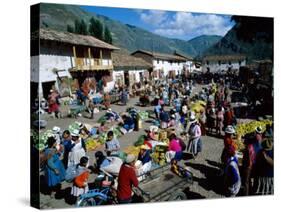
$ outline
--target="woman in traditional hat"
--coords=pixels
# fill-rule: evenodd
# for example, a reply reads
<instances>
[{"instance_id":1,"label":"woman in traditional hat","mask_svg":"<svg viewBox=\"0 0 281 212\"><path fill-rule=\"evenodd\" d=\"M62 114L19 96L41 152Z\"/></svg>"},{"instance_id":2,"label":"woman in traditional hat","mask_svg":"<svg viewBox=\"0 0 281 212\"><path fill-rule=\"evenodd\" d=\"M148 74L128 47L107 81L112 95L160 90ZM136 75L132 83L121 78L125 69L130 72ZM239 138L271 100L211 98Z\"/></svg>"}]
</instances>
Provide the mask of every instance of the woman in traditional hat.
<instances>
[{"instance_id":1,"label":"woman in traditional hat","mask_svg":"<svg viewBox=\"0 0 281 212\"><path fill-rule=\"evenodd\" d=\"M268 138L262 141L262 150L260 150L256 157L256 162L254 166L254 179L253 190L253 194L258 195L264 195L273 194L274 182L273 184L274 179L273 168L274 164L273 159L273 143L272 139Z\"/></svg>"},{"instance_id":2,"label":"woman in traditional hat","mask_svg":"<svg viewBox=\"0 0 281 212\"><path fill-rule=\"evenodd\" d=\"M56 141L54 137L49 137L47 141L48 145L48 147L45 151L44 153L47 160L47 162L45 168L45 178L47 185L49 188L51 197L53 197L53 191L57 191L60 187L60 183L65 179L65 170L63 165L59 158L59 156L56 147Z\"/></svg>"},{"instance_id":3,"label":"woman in traditional hat","mask_svg":"<svg viewBox=\"0 0 281 212\"><path fill-rule=\"evenodd\" d=\"M238 163L238 160L236 156L236 151L234 147L232 146L227 149L227 153L229 156L228 161L227 159L226 167L224 173L224 186L225 196L228 197L235 197L238 193L241 187L241 180Z\"/></svg>"},{"instance_id":4,"label":"woman in traditional hat","mask_svg":"<svg viewBox=\"0 0 281 212\"><path fill-rule=\"evenodd\" d=\"M190 121L189 119L190 126L188 132L190 139L187 148L191 153L194 159L195 159L196 155L197 157L198 151L198 143L201 138L201 129L194 114L190 116Z\"/></svg>"},{"instance_id":5,"label":"woman in traditional hat","mask_svg":"<svg viewBox=\"0 0 281 212\"><path fill-rule=\"evenodd\" d=\"M221 157L222 164L225 165L230 157L231 157L228 153L229 148L231 148L233 147L236 151L237 147L234 140L233 139L233 135L235 134L235 130L233 126L232 125L228 125L225 130L224 143L224 148Z\"/></svg>"},{"instance_id":6,"label":"woman in traditional hat","mask_svg":"<svg viewBox=\"0 0 281 212\"><path fill-rule=\"evenodd\" d=\"M79 164L81 158L86 155L86 149L85 145L84 140L80 138L79 130L77 129L76 129L71 132L72 141L71 142L76 145L74 145L69 153L68 164L68 166L75 165Z\"/></svg>"}]
</instances>

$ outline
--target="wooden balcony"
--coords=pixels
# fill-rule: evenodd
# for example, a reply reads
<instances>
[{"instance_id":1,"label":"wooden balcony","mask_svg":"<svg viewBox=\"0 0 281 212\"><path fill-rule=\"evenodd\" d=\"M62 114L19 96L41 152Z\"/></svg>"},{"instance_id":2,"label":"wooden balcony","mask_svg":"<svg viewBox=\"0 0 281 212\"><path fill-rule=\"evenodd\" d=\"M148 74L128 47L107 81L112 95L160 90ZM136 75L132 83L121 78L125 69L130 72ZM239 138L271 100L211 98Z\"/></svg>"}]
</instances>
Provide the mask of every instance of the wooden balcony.
<instances>
[{"instance_id":1,"label":"wooden balcony","mask_svg":"<svg viewBox=\"0 0 281 212\"><path fill-rule=\"evenodd\" d=\"M74 58L74 62L73 66L72 71L82 71L99 70L112 70L113 68L112 61L111 59L101 60L103 59L91 58Z\"/></svg>"}]
</instances>

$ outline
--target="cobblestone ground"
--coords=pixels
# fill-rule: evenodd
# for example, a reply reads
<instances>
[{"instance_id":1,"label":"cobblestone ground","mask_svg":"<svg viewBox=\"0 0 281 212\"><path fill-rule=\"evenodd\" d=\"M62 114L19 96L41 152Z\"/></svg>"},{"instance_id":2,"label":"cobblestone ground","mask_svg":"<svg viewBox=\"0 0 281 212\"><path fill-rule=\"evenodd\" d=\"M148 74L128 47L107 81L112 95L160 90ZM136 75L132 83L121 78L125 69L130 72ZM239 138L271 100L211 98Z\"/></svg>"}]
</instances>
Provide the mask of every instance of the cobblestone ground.
<instances>
[{"instance_id":1,"label":"cobblestone ground","mask_svg":"<svg viewBox=\"0 0 281 212\"><path fill-rule=\"evenodd\" d=\"M188 199L220 198L223 197L221 193L222 179L218 177L220 161L220 157L223 146L223 142L222 138L217 138L213 136L202 136L203 150L199 155L196 160L190 159L182 161L190 168L194 175L194 184L189 186L186 192ZM67 202L67 198L70 192L71 184L64 182L60 193L54 198L50 198L50 196L41 192L40 196L41 200L41 208L56 208L75 207ZM77 120L78 121L91 124L96 122L100 116L106 112L102 110L100 113L96 114L94 120L84 117L79 117L76 119L72 118L54 119L47 116L45 117L48 122L46 129L51 129L54 125L61 127L61 129L66 129L69 124ZM138 137L144 133L144 129L147 129L150 125L149 121L143 123L143 128L139 131L134 131L123 136L119 139L122 149L134 143ZM112 106L113 111L121 112L125 110L125 106L113 105ZM139 99L132 98L127 106L134 106ZM144 107L146 108L135 106L142 110L152 110L152 107ZM197 86L193 91L193 93L200 91L202 86ZM92 161L94 152L87 152ZM93 182L94 176L91 176L89 183ZM90 114L84 114L88 116Z\"/></svg>"}]
</instances>

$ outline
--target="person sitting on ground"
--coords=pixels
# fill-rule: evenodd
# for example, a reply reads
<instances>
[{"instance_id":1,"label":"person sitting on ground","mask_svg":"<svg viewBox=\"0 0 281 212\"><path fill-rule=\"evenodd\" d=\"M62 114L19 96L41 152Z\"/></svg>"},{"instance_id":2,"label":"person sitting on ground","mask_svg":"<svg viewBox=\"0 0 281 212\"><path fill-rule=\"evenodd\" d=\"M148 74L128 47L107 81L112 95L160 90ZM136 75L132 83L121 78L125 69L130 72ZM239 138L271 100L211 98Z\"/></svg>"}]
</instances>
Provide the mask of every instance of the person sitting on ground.
<instances>
[{"instance_id":1,"label":"person sitting on ground","mask_svg":"<svg viewBox=\"0 0 281 212\"><path fill-rule=\"evenodd\" d=\"M135 126L135 122L133 118L131 116L127 115L123 115L122 118L123 121L122 126L125 130L126 131L123 131L124 134L130 132L134 130Z\"/></svg>"},{"instance_id":2,"label":"person sitting on ground","mask_svg":"<svg viewBox=\"0 0 281 212\"><path fill-rule=\"evenodd\" d=\"M88 184L88 180L90 175L90 171L91 170L87 169L89 159L85 156L80 159L80 163L78 164L77 165L76 169L78 169L78 175L74 178L73 183L71 190L71 195L76 199L81 195L87 193L89 190Z\"/></svg>"},{"instance_id":3,"label":"person sitting on ground","mask_svg":"<svg viewBox=\"0 0 281 212\"><path fill-rule=\"evenodd\" d=\"M120 145L119 141L114 137L114 135L113 131L109 131L107 134L107 139L105 145L105 150L107 154L107 156L117 156L119 155Z\"/></svg>"},{"instance_id":4,"label":"person sitting on ground","mask_svg":"<svg viewBox=\"0 0 281 212\"><path fill-rule=\"evenodd\" d=\"M122 164L118 177L117 197L119 204L124 204L133 202L132 201L132 186L138 187L138 181L134 167L135 161L136 161L136 157L133 155L129 154L126 158L125 163Z\"/></svg>"},{"instance_id":5,"label":"person sitting on ground","mask_svg":"<svg viewBox=\"0 0 281 212\"><path fill-rule=\"evenodd\" d=\"M121 166L123 162L121 158L112 156L108 157L103 154L103 152L99 151L95 153L96 163L96 169L98 172L99 173L105 172L109 174L114 176L118 176L120 169Z\"/></svg>"},{"instance_id":6,"label":"person sitting on ground","mask_svg":"<svg viewBox=\"0 0 281 212\"><path fill-rule=\"evenodd\" d=\"M101 134L105 132L106 132L106 128L104 120L100 125L98 129L98 133Z\"/></svg>"},{"instance_id":7,"label":"person sitting on ground","mask_svg":"<svg viewBox=\"0 0 281 212\"><path fill-rule=\"evenodd\" d=\"M138 160L142 162L142 172L144 173L148 173L146 172L150 171L152 163L151 165L151 155L150 157L151 152L151 148L147 145L143 145L140 147L140 151L138 156Z\"/></svg>"},{"instance_id":8,"label":"person sitting on ground","mask_svg":"<svg viewBox=\"0 0 281 212\"><path fill-rule=\"evenodd\" d=\"M121 119L121 118L118 114L117 112L111 110L113 109L109 108L106 112L105 116L106 118L106 120L111 121L120 121Z\"/></svg>"}]
</instances>

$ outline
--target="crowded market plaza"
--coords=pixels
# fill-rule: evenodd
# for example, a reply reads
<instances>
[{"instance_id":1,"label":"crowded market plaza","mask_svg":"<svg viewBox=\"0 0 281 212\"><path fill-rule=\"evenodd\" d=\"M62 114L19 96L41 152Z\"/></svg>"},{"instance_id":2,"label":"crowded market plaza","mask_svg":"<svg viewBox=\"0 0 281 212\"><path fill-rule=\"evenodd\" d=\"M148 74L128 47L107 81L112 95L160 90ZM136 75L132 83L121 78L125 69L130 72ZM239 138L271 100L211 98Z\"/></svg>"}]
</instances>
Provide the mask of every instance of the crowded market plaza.
<instances>
[{"instance_id":1,"label":"crowded market plaza","mask_svg":"<svg viewBox=\"0 0 281 212\"><path fill-rule=\"evenodd\" d=\"M237 74L200 74L168 76L157 80L145 79L129 88L116 82L113 93L104 93L102 85L92 83L91 79L85 79L82 85L75 90L68 96L62 96L60 92L52 88L47 99L35 100L33 113L39 115L39 120L33 119L31 136L32 142L31 153L39 156L40 163L32 162L40 178L40 207L45 208L80 207L85 206L198 199L203 199L273 194L273 151L274 147L273 136L273 85L265 85L259 76L254 74L246 80Z\"/></svg>"}]
</instances>

